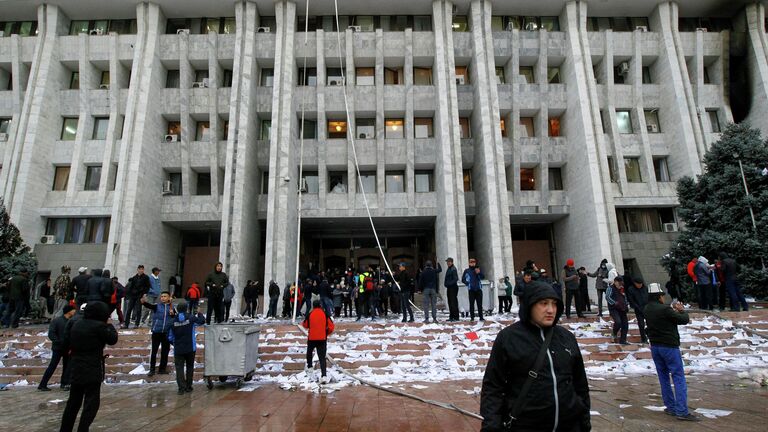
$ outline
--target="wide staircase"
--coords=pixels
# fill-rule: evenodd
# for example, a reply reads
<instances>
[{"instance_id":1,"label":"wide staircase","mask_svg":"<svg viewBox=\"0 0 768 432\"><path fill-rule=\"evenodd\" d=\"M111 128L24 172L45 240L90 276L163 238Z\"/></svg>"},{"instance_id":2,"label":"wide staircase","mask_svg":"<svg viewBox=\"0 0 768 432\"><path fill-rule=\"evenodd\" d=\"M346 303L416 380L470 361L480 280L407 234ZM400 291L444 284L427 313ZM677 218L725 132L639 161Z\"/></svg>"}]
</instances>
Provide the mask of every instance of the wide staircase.
<instances>
[{"instance_id":1,"label":"wide staircase","mask_svg":"<svg viewBox=\"0 0 768 432\"><path fill-rule=\"evenodd\" d=\"M357 322L346 319L339 319L329 343L329 354L347 371L380 383L394 383L402 381L433 381L481 378L495 337L499 330L512 322L509 315L479 323L404 324L395 319ZM737 324L768 335L768 308L744 313L722 313L723 320L698 313L692 313L692 324L680 327L683 355L689 366L739 369L768 362L768 340L745 331L733 325ZM649 346L642 344L635 323L631 320L629 346L612 343L609 322L593 317L567 320L560 323L576 333L589 374L614 373L640 373L648 369ZM38 384L51 356L46 326L23 326L17 329L5 329L0 332L0 383ZM260 322L259 359L255 373L256 379L273 379L280 382L304 369L306 336L295 326L278 321ZM169 375L145 376L149 367L150 337L148 329L119 330L119 343L106 349L106 380L112 383L161 382L174 381L172 351L168 367ZM201 330L198 334L198 346L195 369L196 380L203 378L205 341ZM60 365L49 385L58 384L61 370Z\"/></svg>"}]
</instances>

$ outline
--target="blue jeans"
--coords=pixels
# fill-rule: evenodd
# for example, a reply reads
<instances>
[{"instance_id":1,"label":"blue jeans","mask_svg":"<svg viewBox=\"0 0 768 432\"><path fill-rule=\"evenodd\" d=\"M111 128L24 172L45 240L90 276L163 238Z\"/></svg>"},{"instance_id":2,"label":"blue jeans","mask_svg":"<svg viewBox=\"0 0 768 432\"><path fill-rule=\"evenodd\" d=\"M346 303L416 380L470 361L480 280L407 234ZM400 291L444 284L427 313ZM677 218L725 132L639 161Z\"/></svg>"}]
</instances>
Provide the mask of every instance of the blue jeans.
<instances>
[{"instance_id":1,"label":"blue jeans","mask_svg":"<svg viewBox=\"0 0 768 432\"><path fill-rule=\"evenodd\" d=\"M429 321L429 313L431 309L433 321L435 322L437 321L436 314L436 308L437 294L436 289L423 289L423 307L425 318L425 322Z\"/></svg>"},{"instance_id":2,"label":"blue jeans","mask_svg":"<svg viewBox=\"0 0 768 432\"><path fill-rule=\"evenodd\" d=\"M278 296L270 299L268 312L267 316L270 317L276 317L276 312L278 300Z\"/></svg>"},{"instance_id":3,"label":"blue jeans","mask_svg":"<svg viewBox=\"0 0 768 432\"><path fill-rule=\"evenodd\" d=\"M333 299L331 298L325 297L321 297L321 304L323 309L328 317L333 317Z\"/></svg>"},{"instance_id":4,"label":"blue jeans","mask_svg":"<svg viewBox=\"0 0 768 432\"><path fill-rule=\"evenodd\" d=\"M748 305L742 292L740 287L735 280L726 280L725 284L728 295L730 299L730 303L731 311L739 311L740 306L743 311L748 311Z\"/></svg>"},{"instance_id":5,"label":"blue jeans","mask_svg":"<svg viewBox=\"0 0 768 432\"><path fill-rule=\"evenodd\" d=\"M9 301L3 320L6 326L17 327L19 326L19 321L24 311L25 302L22 298L18 300L13 300Z\"/></svg>"},{"instance_id":6,"label":"blue jeans","mask_svg":"<svg viewBox=\"0 0 768 432\"><path fill-rule=\"evenodd\" d=\"M662 398L666 407L678 416L685 416L689 414L687 403L687 387L684 372L682 358L679 348L675 348L651 345L651 350L652 356L656 369L661 388ZM674 393L670 384L670 374L674 385Z\"/></svg>"}]
</instances>

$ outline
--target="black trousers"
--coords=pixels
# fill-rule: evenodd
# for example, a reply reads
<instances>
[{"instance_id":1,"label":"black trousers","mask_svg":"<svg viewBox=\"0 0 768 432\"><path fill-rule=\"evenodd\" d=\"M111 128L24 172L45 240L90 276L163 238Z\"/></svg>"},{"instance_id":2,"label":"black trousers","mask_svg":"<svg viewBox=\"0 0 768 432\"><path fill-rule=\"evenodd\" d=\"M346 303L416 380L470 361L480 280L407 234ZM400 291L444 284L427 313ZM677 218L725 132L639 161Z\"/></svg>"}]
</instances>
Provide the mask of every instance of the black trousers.
<instances>
[{"instance_id":1,"label":"black trousers","mask_svg":"<svg viewBox=\"0 0 768 432\"><path fill-rule=\"evenodd\" d=\"M231 299L230 301L224 301L222 302L223 308L224 322L228 322L232 303Z\"/></svg>"},{"instance_id":2,"label":"black trousers","mask_svg":"<svg viewBox=\"0 0 768 432\"><path fill-rule=\"evenodd\" d=\"M321 376L326 376L326 360L327 340L308 340L307 345L307 366L312 369L313 365L313 353L316 348L319 360L321 368Z\"/></svg>"},{"instance_id":3,"label":"black trousers","mask_svg":"<svg viewBox=\"0 0 768 432\"><path fill-rule=\"evenodd\" d=\"M468 290L470 314L471 320L474 320L475 312L475 303L477 304L479 319L481 320L485 319L483 317L482 301L483 295L482 290Z\"/></svg>"},{"instance_id":4,"label":"black trousers","mask_svg":"<svg viewBox=\"0 0 768 432\"><path fill-rule=\"evenodd\" d=\"M599 316L602 316L603 306L603 298L606 291L606 290L599 289L597 290L598 300L598 312Z\"/></svg>"},{"instance_id":5,"label":"black trousers","mask_svg":"<svg viewBox=\"0 0 768 432\"><path fill-rule=\"evenodd\" d=\"M206 324L210 324L212 316L215 314L214 321L216 323L221 323L223 320L223 297L208 297L208 306L206 314Z\"/></svg>"},{"instance_id":6,"label":"black trousers","mask_svg":"<svg viewBox=\"0 0 768 432\"><path fill-rule=\"evenodd\" d=\"M714 301L713 296L714 292L713 285L709 284L698 284L699 294L700 292L699 308L703 310L712 310L714 305Z\"/></svg>"},{"instance_id":7,"label":"black trousers","mask_svg":"<svg viewBox=\"0 0 768 432\"><path fill-rule=\"evenodd\" d=\"M129 326L132 318L137 328L139 326L141 311L141 305L138 298L125 298L125 325Z\"/></svg>"},{"instance_id":8,"label":"black trousers","mask_svg":"<svg viewBox=\"0 0 768 432\"><path fill-rule=\"evenodd\" d=\"M177 385L179 390L192 389L194 368L195 351L185 354L175 354L174 359L176 378Z\"/></svg>"},{"instance_id":9,"label":"black trousers","mask_svg":"<svg viewBox=\"0 0 768 432\"><path fill-rule=\"evenodd\" d=\"M151 342L150 371L155 371L156 359L158 347L161 347L160 371L166 371L170 346L168 339L167 333L157 333L153 332Z\"/></svg>"},{"instance_id":10,"label":"black trousers","mask_svg":"<svg viewBox=\"0 0 768 432\"><path fill-rule=\"evenodd\" d=\"M586 311L591 311L590 298L589 299L588 288L586 287L580 287L579 292L581 298L581 302L582 306L580 309L581 312Z\"/></svg>"},{"instance_id":11,"label":"black trousers","mask_svg":"<svg viewBox=\"0 0 768 432\"><path fill-rule=\"evenodd\" d=\"M647 343L647 339L644 314L642 310L634 309L634 311L636 318L638 327L642 342Z\"/></svg>"},{"instance_id":12,"label":"black trousers","mask_svg":"<svg viewBox=\"0 0 768 432\"><path fill-rule=\"evenodd\" d=\"M458 287L456 286L454 287L447 287L447 299L449 310L449 319L454 320L459 320L459 309L457 296L458 294Z\"/></svg>"},{"instance_id":13,"label":"black trousers","mask_svg":"<svg viewBox=\"0 0 768 432\"><path fill-rule=\"evenodd\" d=\"M257 303L256 299L246 299L245 302L245 308L244 315L249 316L253 318L256 313L256 303Z\"/></svg>"},{"instance_id":14,"label":"black trousers","mask_svg":"<svg viewBox=\"0 0 768 432\"><path fill-rule=\"evenodd\" d=\"M583 315L582 310L582 306L580 294L578 290L570 290L566 289L566 298L565 315L569 318L571 313L571 309L572 299L577 313L577 316L582 317Z\"/></svg>"},{"instance_id":15,"label":"black trousers","mask_svg":"<svg viewBox=\"0 0 768 432\"><path fill-rule=\"evenodd\" d=\"M101 382L92 384L82 385L75 383L72 384L70 389L69 398L63 413L60 432L72 432L76 418L82 405L83 409L77 432L87 432L95 418L99 409L100 403L100 390Z\"/></svg>"},{"instance_id":16,"label":"black trousers","mask_svg":"<svg viewBox=\"0 0 768 432\"><path fill-rule=\"evenodd\" d=\"M60 361L63 360L63 367L60 385L64 386L69 384L68 379L68 370L69 356L66 352L60 351L52 351L52 356L49 364L40 382L38 387L41 388L47 387L48 382L54 373Z\"/></svg>"}]
</instances>

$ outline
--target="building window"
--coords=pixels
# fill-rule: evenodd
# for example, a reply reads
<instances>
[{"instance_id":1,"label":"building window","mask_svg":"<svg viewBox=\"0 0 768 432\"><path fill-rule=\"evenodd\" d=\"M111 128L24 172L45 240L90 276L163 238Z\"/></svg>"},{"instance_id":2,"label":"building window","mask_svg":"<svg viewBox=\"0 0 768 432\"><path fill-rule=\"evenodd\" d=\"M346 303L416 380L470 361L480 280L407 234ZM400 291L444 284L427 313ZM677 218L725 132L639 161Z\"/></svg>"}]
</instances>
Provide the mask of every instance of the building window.
<instances>
[{"instance_id":1,"label":"building window","mask_svg":"<svg viewBox=\"0 0 768 432\"><path fill-rule=\"evenodd\" d=\"M345 139L347 136L347 122L343 120L329 120L327 123L327 132L328 138L333 139Z\"/></svg>"},{"instance_id":2,"label":"building window","mask_svg":"<svg viewBox=\"0 0 768 432\"><path fill-rule=\"evenodd\" d=\"M471 138L470 118L466 117L460 117L459 120L460 134L460 138L463 139L467 139Z\"/></svg>"},{"instance_id":3,"label":"building window","mask_svg":"<svg viewBox=\"0 0 768 432\"><path fill-rule=\"evenodd\" d=\"M666 157L653 158L654 170L657 183L658 182L669 182L671 181L669 173L668 165Z\"/></svg>"},{"instance_id":4,"label":"building window","mask_svg":"<svg viewBox=\"0 0 768 432\"><path fill-rule=\"evenodd\" d=\"M620 233L635 232L663 232L664 223L675 223L674 208L654 208L650 209L644 208L616 208L616 214L618 225L618 230Z\"/></svg>"},{"instance_id":5,"label":"building window","mask_svg":"<svg viewBox=\"0 0 768 432\"><path fill-rule=\"evenodd\" d=\"M400 139L404 138L404 119L385 119L385 139Z\"/></svg>"},{"instance_id":6,"label":"building window","mask_svg":"<svg viewBox=\"0 0 768 432\"><path fill-rule=\"evenodd\" d=\"M375 118L359 118L355 120L356 128L356 135L358 139L375 139Z\"/></svg>"},{"instance_id":7,"label":"building window","mask_svg":"<svg viewBox=\"0 0 768 432\"><path fill-rule=\"evenodd\" d=\"M0 133L3 133L8 134L10 129L12 119L10 118L0 118Z\"/></svg>"},{"instance_id":8,"label":"building window","mask_svg":"<svg viewBox=\"0 0 768 432\"><path fill-rule=\"evenodd\" d=\"M58 243L72 243L76 244L91 243L105 243L108 237L110 224L110 218L49 218L47 222L46 231L46 235L53 235Z\"/></svg>"},{"instance_id":9,"label":"building window","mask_svg":"<svg viewBox=\"0 0 768 432\"><path fill-rule=\"evenodd\" d=\"M470 84L470 79L467 66L455 66L455 71L456 85L463 85Z\"/></svg>"},{"instance_id":10,"label":"building window","mask_svg":"<svg viewBox=\"0 0 768 432\"><path fill-rule=\"evenodd\" d=\"M73 20L70 24L70 30L69 35L87 34L89 30L89 21L85 20Z\"/></svg>"},{"instance_id":11,"label":"building window","mask_svg":"<svg viewBox=\"0 0 768 432\"><path fill-rule=\"evenodd\" d=\"M415 192L430 192L434 191L434 182L433 178L434 176L433 171L421 170L423 171L415 171L414 177L415 187Z\"/></svg>"},{"instance_id":12,"label":"building window","mask_svg":"<svg viewBox=\"0 0 768 432\"><path fill-rule=\"evenodd\" d=\"M561 137L561 123L559 117L550 117L548 120L548 133L550 137Z\"/></svg>"},{"instance_id":13,"label":"building window","mask_svg":"<svg viewBox=\"0 0 768 432\"><path fill-rule=\"evenodd\" d=\"M260 76L260 85L266 87L273 87L274 72L274 68L262 68Z\"/></svg>"},{"instance_id":14,"label":"building window","mask_svg":"<svg viewBox=\"0 0 768 432\"><path fill-rule=\"evenodd\" d=\"M261 177L261 194L265 195L268 194L269 190L269 172L267 171L263 171Z\"/></svg>"},{"instance_id":15,"label":"building window","mask_svg":"<svg viewBox=\"0 0 768 432\"><path fill-rule=\"evenodd\" d=\"M506 83L505 76L505 72L503 67L495 67L495 71L496 81L497 84L504 84Z\"/></svg>"},{"instance_id":16,"label":"building window","mask_svg":"<svg viewBox=\"0 0 768 432\"><path fill-rule=\"evenodd\" d=\"M298 72L299 86L317 86L317 68L299 68Z\"/></svg>"},{"instance_id":17,"label":"building window","mask_svg":"<svg viewBox=\"0 0 768 432\"><path fill-rule=\"evenodd\" d=\"M710 124L711 130L711 132L716 133L720 133L721 129L717 110L706 110Z\"/></svg>"},{"instance_id":18,"label":"building window","mask_svg":"<svg viewBox=\"0 0 768 432\"><path fill-rule=\"evenodd\" d=\"M415 128L415 138L431 138L434 136L433 131L433 118L414 118Z\"/></svg>"},{"instance_id":19,"label":"building window","mask_svg":"<svg viewBox=\"0 0 768 432\"><path fill-rule=\"evenodd\" d=\"M74 89L76 90L80 88L79 77L79 72L75 71L76 72L72 72L69 87L69 89Z\"/></svg>"},{"instance_id":20,"label":"building window","mask_svg":"<svg viewBox=\"0 0 768 432\"><path fill-rule=\"evenodd\" d=\"M651 110L645 110L644 113L647 130L648 133L660 133L660 128L658 116L658 109L653 109Z\"/></svg>"},{"instance_id":21,"label":"building window","mask_svg":"<svg viewBox=\"0 0 768 432\"><path fill-rule=\"evenodd\" d=\"M642 69L642 84L650 84L654 83L652 81L650 67L648 66L643 66Z\"/></svg>"},{"instance_id":22,"label":"building window","mask_svg":"<svg viewBox=\"0 0 768 432\"><path fill-rule=\"evenodd\" d=\"M535 83L535 79L534 70L532 66L520 66L519 71L519 76L520 74L523 78L524 83L529 84L533 84Z\"/></svg>"},{"instance_id":23,"label":"building window","mask_svg":"<svg viewBox=\"0 0 768 432\"><path fill-rule=\"evenodd\" d=\"M562 172L561 168L548 168L548 176L549 190L556 191L563 190Z\"/></svg>"},{"instance_id":24,"label":"building window","mask_svg":"<svg viewBox=\"0 0 768 432\"><path fill-rule=\"evenodd\" d=\"M5 37L9 37L13 34L17 34L20 36L32 36L38 34L37 29L37 21L9 21L7 22L0 22L0 31L2 31Z\"/></svg>"},{"instance_id":25,"label":"building window","mask_svg":"<svg viewBox=\"0 0 768 432\"><path fill-rule=\"evenodd\" d=\"M351 25L355 25L360 27L360 31L371 32L375 31L376 25L375 26L376 19L374 18L379 18L369 15L364 16L356 16L352 17Z\"/></svg>"},{"instance_id":26,"label":"building window","mask_svg":"<svg viewBox=\"0 0 768 432\"><path fill-rule=\"evenodd\" d=\"M54 180L52 190L55 191L64 191L67 189L70 171L70 166L55 166Z\"/></svg>"},{"instance_id":27,"label":"building window","mask_svg":"<svg viewBox=\"0 0 768 432\"><path fill-rule=\"evenodd\" d=\"M269 141L270 139L271 124L271 120L263 120L261 121L260 130L260 140Z\"/></svg>"},{"instance_id":28,"label":"building window","mask_svg":"<svg viewBox=\"0 0 768 432\"><path fill-rule=\"evenodd\" d=\"M703 78L704 84L712 84L712 82L708 71L709 67L705 66L703 68Z\"/></svg>"},{"instance_id":29,"label":"building window","mask_svg":"<svg viewBox=\"0 0 768 432\"><path fill-rule=\"evenodd\" d=\"M100 86L105 86L107 89L110 84L110 72L108 71L102 71L101 74L100 82Z\"/></svg>"},{"instance_id":30,"label":"building window","mask_svg":"<svg viewBox=\"0 0 768 432\"><path fill-rule=\"evenodd\" d=\"M608 166L609 172L609 176L610 182L615 183L619 182L618 181L616 170L616 169L613 158L609 156L607 159Z\"/></svg>"},{"instance_id":31,"label":"building window","mask_svg":"<svg viewBox=\"0 0 768 432\"><path fill-rule=\"evenodd\" d=\"M223 142L228 140L229 130L229 121L225 120L224 120L222 124L222 129L221 127L222 134L222 138Z\"/></svg>"},{"instance_id":32,"label":"building window","mask_svg":"<svg viewBox=\"0 0 768 432\"><path fill-rule=\"evenodd\" d=\"M233 71L229 69L225 69L223 72L223 80L222 87L225 88L230 88L232 87L233 77Z\"/></svg>"},{"instance_id":33,"label":"building window","mask_svg":"<svg viewBox=\"0 0 768 432\"><path fill-rule=\"evenodd\" d=\"M317 172L305 172L303 176L304 179L305 193L312 194L319 194L319 178Z\"/></svg>"},{"instance_id":34,"label":"building window","mask_svg":"<svg viewBox=\"0 0 768 432\"><path fill-rule=\"evenodd\" d=\"M171 184L171 191L170 195L175 195L177 196L182 195L182 177L181 173L168 173L168 180Z\"/></svg>"},{"instance_id":35,"label":"building window","mask_svg":"<svg viewBox=\"0 0 768 432\"><path fill-rule=\"evenodd\" d=\"M414 79L414 85L432 85L432 68L427 68L413 67Z\"/></svg>"},{"instance_id":36,"label":"building window","mask_svg":"<svg viewBox=\"0 0 768 432\"><path fill-rule=\"evenodd\" d=\"M551 84L557 84L561 83L560 72L560 68L558 67L548 67L547 70L548 83Z\"/></svg>"},{"instance_id":37,"label":"building window","mask_svg":"<svg viewBox=\"0 0 768 432\"><path fill-rule=\"evenodd\" d=\"M362 190L360 192L368 194L376 193L377 190L376 185L376 174L373 170L369 172L360 172L360 181L362 185Z\"/></svg>"},{"instance_id":38,"label":"building window","mask_svg":"<svg viewBox=\"0 0 768 432\"><path fill-rule=\"evenodd\" d=\"M468 18L466 15L453 15L452 30L456 32L465 32L469 31Z\"/></svg>"},{"instance_id":39,"label":"building window","mask_svg":"<svg viewBox=\"0 0 768 432\"><path fill-rule=\"evenodd\" d=\"M180 70L176 69L177 70L167 70L166 83L165 88L180 88Z\"/></svg>"},{"instance_id":40,"label":"building window","mask_svg":"<svg viewBox=\"0 0 768 432\"><path fill-rule=\"evenodd\" d=\"M500 128L501 136L503 137L507 137L508 135L506 127L505 121L502 117L502 119L500 119Z\"/></svg>"},{"instance_id":41,"label":"building window","mask_svg":"<svg viewBox=\"0 0 768 432\"><path fill-rule=\"evenodd\" d=\"M326 68L327 75L327 79L326 83L330 86L339 86L344 85L343 68Z\"/></svg>"},{"instance_id":42,"label":"building window","mask_svg":"<svg viewBox=\"0 0 768 432\"><path fill-rule=\"evenodd\" d=\"M167 126L167 134L172 135L179 137L181 132L181 123L178 121L168 121Z\"/></svg>"},{"instance_id":43,"label":"building window","mask_svg":"<svg viewBox=\"0 0 768 432\"><path fill-rule=\"evenodd\" d=\"M404 81L403 68L401 67L394 68L384 68L384 85L403 85Z\"/></svg>"},{"instance_id":44,"label":"building window","mask_svg":"<svg viewBox=\"0 0 768 432\"><path fill-rule=\"evenodd\" d=\"M198 87L206 87L209 85L205 83L207 82L209 78L209 71L207 70L196 70L195 72L195 76L193 86L194 88L194 83L198 83Z\"/></svg>"},{"instance_id":45,"label":"building window","mask_svg":"<svg viewBox=\"0 0 768 432\"><path fill-rule=\"evenodd\" d=\"M388 171L385 175L385 191L388 193L401 193L405 192L405 173L402 171Z\"/></svg>"},{"instance_id":46,"label":"building window","mask_svg":"<svg viewBox=\"0 0 768 432\"><path fill-rule=\"evenodd\" d=\"M121 20L110 20L109 25L109 31L110 33L114 32L120 34L136 34L137 30L137 20L133 19L123 19Z\"/></svg>"},{"instance_id":47,"label":"building window","mask_svg":"<svg viewBox=\"0 0 768 432\"><path fill-rule=\"evenodd\" d=\"M414 16L413 31L417 31L432 32L432 17L429 15L422 16Z\"/></svg>"},{"instance_id":48,"label":"building window","mask_svg":"<svg viewBox=\"0 0 768 432\"><path fill-rule=\"evenodd\" d=\"M523 191L527 191L536 190L535 169L531 168L520 168L520 189Z\"/></svg>"},{"instance_id":49,"label":"building window","mask_svg":"<svg viewBox=\"0 0 768 432\"><path fill-rule=\"evenodd\" d=\"M625 171L628 183L643 183L639 161L639 158L624 158Z\"/></svg>"},{"instance_id":50,"label":"building window","mask_svg":"<svg viewBox=\"0 0 768 432\"><path fill-rule=\"evenodd\" d=\"M520 117L521 133L521 137L535 137L534 118L532 117Z\"/></svg>"},{"instance_id":51,"label":"building window","mask_svg":"<svg viewBox=\"0 0 768 432\"><path fill-rule=\"evenodd\" d=\"M197 178L196 183L196 195L201 196L211 195L211 172L199 172L195 174Z\"/></svg>"},{"instance_id":52,"label":"building window","mask_svg":"<svg viewBox=\"0 0 768 432\"><path fill-rule=\"evenodd\" d=\"M198 121L196 124L196 128L195 141L210 141L210 121Z\"/></svg>"},{"instance_id":53,"label":"building window","mask_svg":"<svg viewBox=\"0 0 768 432\"><path fill-rule=\"evenodd\" d=\"M616 110L617 124L617 128L619 133L624 134L629 134L633 133L630 111L628 110Z\"/></svg>"},{"instance_id":54,"label":"building window","mask_svg":"<svg viewBox=\"0 0 768 432\"><path fill-rule=\"evenodd\" d=\"M63 123L61 135L61 140L66 141L72 141L76 139L77 130L78 126L78 117L72 118L64 118Z\"/></svg>"},{"instance_id":55,"label":"building window","mask_svg":"<svg viewBox=\"0 0 768 432\"><path fill-rule=\"evenodd\" d=\"M464 190L465 192L472 191L473 189L472 177L472 173L471 169L464 169L463 172L463 184Z\"/></svg>"},{"instance_id":56,"label":"building window","mask_svg":"<svg viewBox=\"0 0 768 432\"><path fill-rule=\"evenodd\" d=\"M109 121L109 117L96 117L94 120L94 126L92 136L92 140L105 140L107 136L107 132Z\"/></svg>"},{"instance_id":57,"label":"building window","mask_svg":"<svg viewBox=\"0 0 768 432\"><path fill-rule=\"evenodd\" d=\"M331 171L328 173L329 179L328 184L329 188L329 192L334 193L347 193L348 190L347 185L347 175L346 171Z\"/></svg>"},{"instance_id":58,"label":"building window","mask_svg":"<svg viewBox=\"0 0 768 432\"><path fill-rule=\"evenodd\" d=\"M84 188L85 191L98 191L100 183L102 167L100 165L96 166L86 166L86 176Z\"/></svg>"},{"instance_id":59,"label":"building window","mask_svg":"<svg viewBox=\"0 0 768 432\"><path fill-rule=\"evenodd\" d=\"M375 68L371 67L359 67L355 69L356 81L356 85L363 85L370 86L375 85Z\"/></svg>"},{"instance_id":60,"label":"building window","mask_svg":"<svg viewBox=\"0 0 768 432\"><path fill-rule=\"evenodd\" d=\"M312 119L304 119L303 126L302 131L303 129L303 139L317 139L317 121Z\"/></svg>"},{"instance_id":61,"label":"building window","mask_svg":"<svg viewBox=\"0 0 768 432\"><path fill-rule=\"evenodd\" d=\"M550 16L548 17L540 17L540 28L546 30L550 32L556 31L560 31L559 18L555 16Z\"/></svg>"}]
</instances>

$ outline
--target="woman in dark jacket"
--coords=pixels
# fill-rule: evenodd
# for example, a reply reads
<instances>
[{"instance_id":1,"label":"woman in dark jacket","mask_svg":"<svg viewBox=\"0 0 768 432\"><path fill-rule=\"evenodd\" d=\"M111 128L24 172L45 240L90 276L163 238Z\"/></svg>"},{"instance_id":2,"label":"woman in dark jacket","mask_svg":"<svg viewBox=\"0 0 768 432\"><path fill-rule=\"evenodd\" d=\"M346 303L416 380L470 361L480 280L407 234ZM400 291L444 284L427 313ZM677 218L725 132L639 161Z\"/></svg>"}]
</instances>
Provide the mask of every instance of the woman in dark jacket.
<instances>
[{"instance_id":1,"label":"woman in dark jacket","mask_svg":"<svg viewBox=\"0 0 768 432\"><path fill-rule=\"evenodd\" d=\"M78 430L88 430L98 411L100 403L100 387L105 375L104 356L103 351L106 344L113 345L117 343L118 337L116 330L108 321L109 308L104 302L97 301L88 303L85 309L83 319L77 321L65 331L63 345L63 349L70 352L70 377L71 385L69 397L63 414L60 432L67 432L72 431L78 413L82 404L83 410Z\"/></svg>"}]
</instances>

